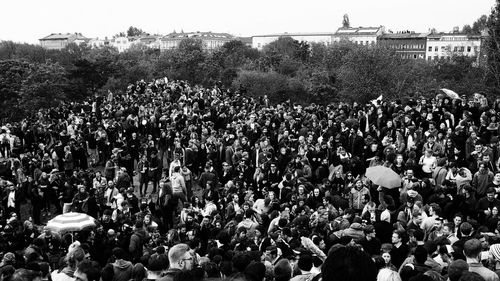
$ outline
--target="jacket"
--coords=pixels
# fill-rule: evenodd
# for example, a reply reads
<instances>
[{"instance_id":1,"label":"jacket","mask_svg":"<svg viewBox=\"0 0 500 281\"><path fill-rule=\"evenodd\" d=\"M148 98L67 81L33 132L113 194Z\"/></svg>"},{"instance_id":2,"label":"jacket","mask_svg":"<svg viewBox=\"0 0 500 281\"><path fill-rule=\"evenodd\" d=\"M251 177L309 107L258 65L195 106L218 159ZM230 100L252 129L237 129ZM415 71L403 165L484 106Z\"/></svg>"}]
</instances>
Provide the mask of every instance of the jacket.
<instances>
[{"instance_id":1,"label":"jacket","mask_svg":"<svg viewBox=\"0 0 500 281\"><path fill-rule=\"evenodd\" d=\"M355 188L352 188L350 193L349 194L349 206L354 209L359 210L363 209L364 206L362 202L365 194L370 194L368 188L364 187L359 190Z\"/></svg>"},{"instance_id":2,"label":"jacket","mask_svg":"<svg viewBox=\"0 0 500 281\"><path fill-rule=\"evenodd\" d=\"M143 247L146 241L147 235L144 229L140 228L142 229L137 229L132 235L130 239L129 249L129 253L130 253L132 257L137 259L141 257L143 253Z\"/></svg>"},{"instance_id":3,"label":"jacket","mask_svg":"<svg viewBox=\"0 0 500 281\"><path fill-rule=\"evenodd\" d=\"M493 181L494 176L492 172L488 170L484 172L479 171L474 174L472 181L472 185L476 190L477 195L481 197L485 195L489 184Z\"/></svg>"},{"instance_id":4,"label":"jacket","mask_svg":"<svg viewBox=\"0 0 500 281\"><path fill-rule=\"evenodd\" d=\"M112 281L128 281L130 278L131 280L133 265L130 261L126 261L122 259L118 259L112 264L114 273Z\"/></svg>"},{"instance_id":5,"label":"jacket","mask_svg":"<svg viewBox=\"0 0 500 281\"><path fill-rule=\"evenodd\" d=\"M174 194L182 193L185 194L187 193L186 190L185 180L184 180L183 176L178 173L174 173L172 176L171 181L173 195Z\"/></svg>"}]
</instances>

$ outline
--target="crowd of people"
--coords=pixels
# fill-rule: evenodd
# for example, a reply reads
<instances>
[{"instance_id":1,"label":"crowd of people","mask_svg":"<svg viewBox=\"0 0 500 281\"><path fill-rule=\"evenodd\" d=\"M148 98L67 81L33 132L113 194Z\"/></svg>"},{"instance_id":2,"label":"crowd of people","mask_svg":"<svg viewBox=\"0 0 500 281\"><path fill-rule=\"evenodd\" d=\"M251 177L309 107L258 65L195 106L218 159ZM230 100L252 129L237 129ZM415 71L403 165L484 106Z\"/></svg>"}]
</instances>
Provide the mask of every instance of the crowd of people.
<instances>
[{"instance_id":1,"label":"crowd of people","mask_svg":"<svg viewBox=\"0 0 500 281\"><path fill-rule=\"evenodd\" d=\"M225 89L218 84L210 89L164 78L129 85L123 94L97 95L81 103L73 102L38 111L29 118L2 125L0 136L0 183L2 203L0 211L0 280L15 281L48 280L56 281L229 280L267 281L360 280L499 280L500 268L500 162L499 135L500 101L489 101L481 94L451 98L441 93L433 98L416 97L405 102L376 100L368 104L348 103L299 105L289 102L274 104L265 96L254 99L243 92ZM60 233L46 226L47 220L66 212L85 213L95 218L98 226L76 232ZM402 179L399 189L376 185L365 176L366 168L380 165L393 170Z\"/></svg>"}]
</instances>

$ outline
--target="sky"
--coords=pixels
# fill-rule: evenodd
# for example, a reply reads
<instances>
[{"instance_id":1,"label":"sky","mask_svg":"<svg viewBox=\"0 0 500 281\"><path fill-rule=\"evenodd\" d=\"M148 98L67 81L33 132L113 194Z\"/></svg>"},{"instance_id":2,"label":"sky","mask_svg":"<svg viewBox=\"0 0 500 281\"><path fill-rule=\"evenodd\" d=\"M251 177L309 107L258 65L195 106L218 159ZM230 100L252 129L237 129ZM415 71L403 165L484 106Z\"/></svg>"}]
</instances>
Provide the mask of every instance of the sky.
<instances>
[{"instance_id":1,"label":"sky","mask_svg":"<svg viewBox=\"0 0 500 281\"><path fill-rule=\"evenodd\" d=\"M248 1L230 0L144 0L140 1L120 0L90 0L82 1L60 0L15 0L2 3L2 15L0 19L0 40L11 40L17 42L38 43L38 39L42 38L52 33L71 33L78 32L89 38L99 38L110 37L133 26L152 34L167 34L173 31L202 31L225 32L238 36L247 36L290 32L334 32L341 26L344 13L349 15L351 26L384 26L392 31L409 30L417 32L426 32L431 28L435 28L439 31L447 32L452 30L454 26L470 25L483 14L489 15L496 0L346 0L342 1L334 0L252 0Z\"/></svg>"}]
</instances>

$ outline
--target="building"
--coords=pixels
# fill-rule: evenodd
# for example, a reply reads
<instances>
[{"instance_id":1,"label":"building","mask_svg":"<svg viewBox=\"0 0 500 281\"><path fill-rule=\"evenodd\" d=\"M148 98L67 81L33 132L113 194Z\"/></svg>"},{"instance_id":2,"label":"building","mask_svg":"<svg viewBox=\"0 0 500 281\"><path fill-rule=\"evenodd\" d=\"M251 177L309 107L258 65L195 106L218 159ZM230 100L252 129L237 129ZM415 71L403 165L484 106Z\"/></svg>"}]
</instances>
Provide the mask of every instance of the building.
<instances>
[{"instance_id":1,"label":"building","mask_svg":"<svg viewBox=\"0 0 500 281\"><path fill-rule=\"evenodd\" d=\"M117 37L110 40L110 45L118 50L118 52L123 52L129 49L132 44L136 41L136 38L132 37L128 37L122 36L121 37Z\"/></svg>"},{"instance_id":2,"label":"building","mask_svg":"<svg viewBox=\"0 0 500 281\"><path fill-rule=\"evenodd\" d=\"M426 53L427 37L429 33L402 32L401 32L397 33L390 33L384 34L378 37L378 44L389 48L394 49L397 55L404 59L426 59Z\"/></svg>"},{"instance_id":3,"label":"building","mask_svg":"<svg viewBox=\"0 0 500 281\"><path fill-rule=\"evenodd\" d=\"M309 43L319 43L323 44L328 45L332 43L332 36L335 35L331 32L318 32L316 33L286 33L280 34L258 35L252 37L252 47L257 49L262 50L264 46L272 42L277 40L281 37L290 37L298 41L303 41Z\"/></svg>"},{"instance_id":4,"label":"building","mask_svg":"<svg viewBox=\"0 0 500 281\"><path fill-rule=\"evenodd\" d=\"M378 37L382 35L385 31L385 29L382 25L378 27L351 27L347 28L343 27L339 28L332 36L332 42L350 41L350 42L361 45L373 45L377 44Z\"/></svg>"},{"instance_id":5,"label":"building","mask_svg":"<svg viewBox=\"0 0 500 281\"><path fill-rule=\"evenodd\" d=\"M147 36L143 36L138 39L138 41L142 44L144 44L147 48L154 49L160 49L161 41L162 36L153 35L149 35Z\"/></svg>"},{"instance_id":6,"label":"building","mask_svg":"<svg viewBox=\"0 0 500 281\"><path fill-rule=\"evenodd\" d=\"M59 50L63 49L71 43L79 44L88 42L90 39L85 37L80 33L53 33L39 40L42 47L46 49L53 50Z\"/></svg>"},{"instance_id":7,"label":"building","mask_svg":"<svg viewBox=\"0 0 500 281\"><path fill-rule=\"evenodd\" d=\"M183 32L179 33L175 32L169 34L165 36L160 39L160 50L164 51L165 50L174 49L178 47L180 42L185 39L189 38L200 39L203 43L204 47L208 50L212 50L216 49L220 47L225 43L235 39L235 37L227 33L200 32L189 32L187 33Z\"/></svg>"},{"instance_id":8,"label":"building","mask_svg":"<svg viewBox=\"0 0 500 281\"><path fill-rule=\"evenodd\" d=\"M427 39L426 58L429 61L436 61L440 59L450 59L454 55L460 55L472 57L479 57L481 48L482 36L478 34L476 35L472 35L457 33L437 33L428 35Z\"/></svg>"},{"instance_id":9,"label":"building","mask_svg":"<svg viewBox=\"0 0 500 281\"><path fill-rule=\"evenodd\" d=\"M111 45L110 44L110 39L109 41L107 37L103 38L105 39L94 38L90 39L88 43L87 44L92 48L100 48Z\"/></svg>"}]
</instances>

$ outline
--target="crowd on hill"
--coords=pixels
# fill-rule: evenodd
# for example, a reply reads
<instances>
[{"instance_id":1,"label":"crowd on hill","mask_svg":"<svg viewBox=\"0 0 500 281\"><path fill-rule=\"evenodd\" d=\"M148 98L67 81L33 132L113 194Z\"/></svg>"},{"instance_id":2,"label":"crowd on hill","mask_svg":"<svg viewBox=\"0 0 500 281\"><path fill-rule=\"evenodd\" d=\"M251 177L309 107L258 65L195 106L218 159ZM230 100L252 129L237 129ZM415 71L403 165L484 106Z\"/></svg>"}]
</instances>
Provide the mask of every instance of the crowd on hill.
<instances>
[{"instance_id":1,"label":"crowd on hill","mask_svg":"<svg viewBox=\"0 0 500 281\"><path fill-rule=\"evenodd\" d=\"M442 93L431 99L420 97L405 102L378 100L365 104L339 102L327 105L273 104L265 97L254 98L216 86L209 88L189 85L186 81L169 81L165 79L133 83L121 94L97 95L81 103L67 103L48 109L42 109L22 121L2 125L0 136L0 185L2 202L0 212L0 280L15 281L48 280L56 281L229 280L268 281L359 280L499 280L500 268L500 160L499 131L500 101L489 101L479 94L450 98ZM58 233L45 225L53 216L68 212L86 213L96 219L97 227L73 233ZM382 166L393 170L402 179L399 189L376 185L365 176L366 168Z\"/></svg>"}]
</instances>

